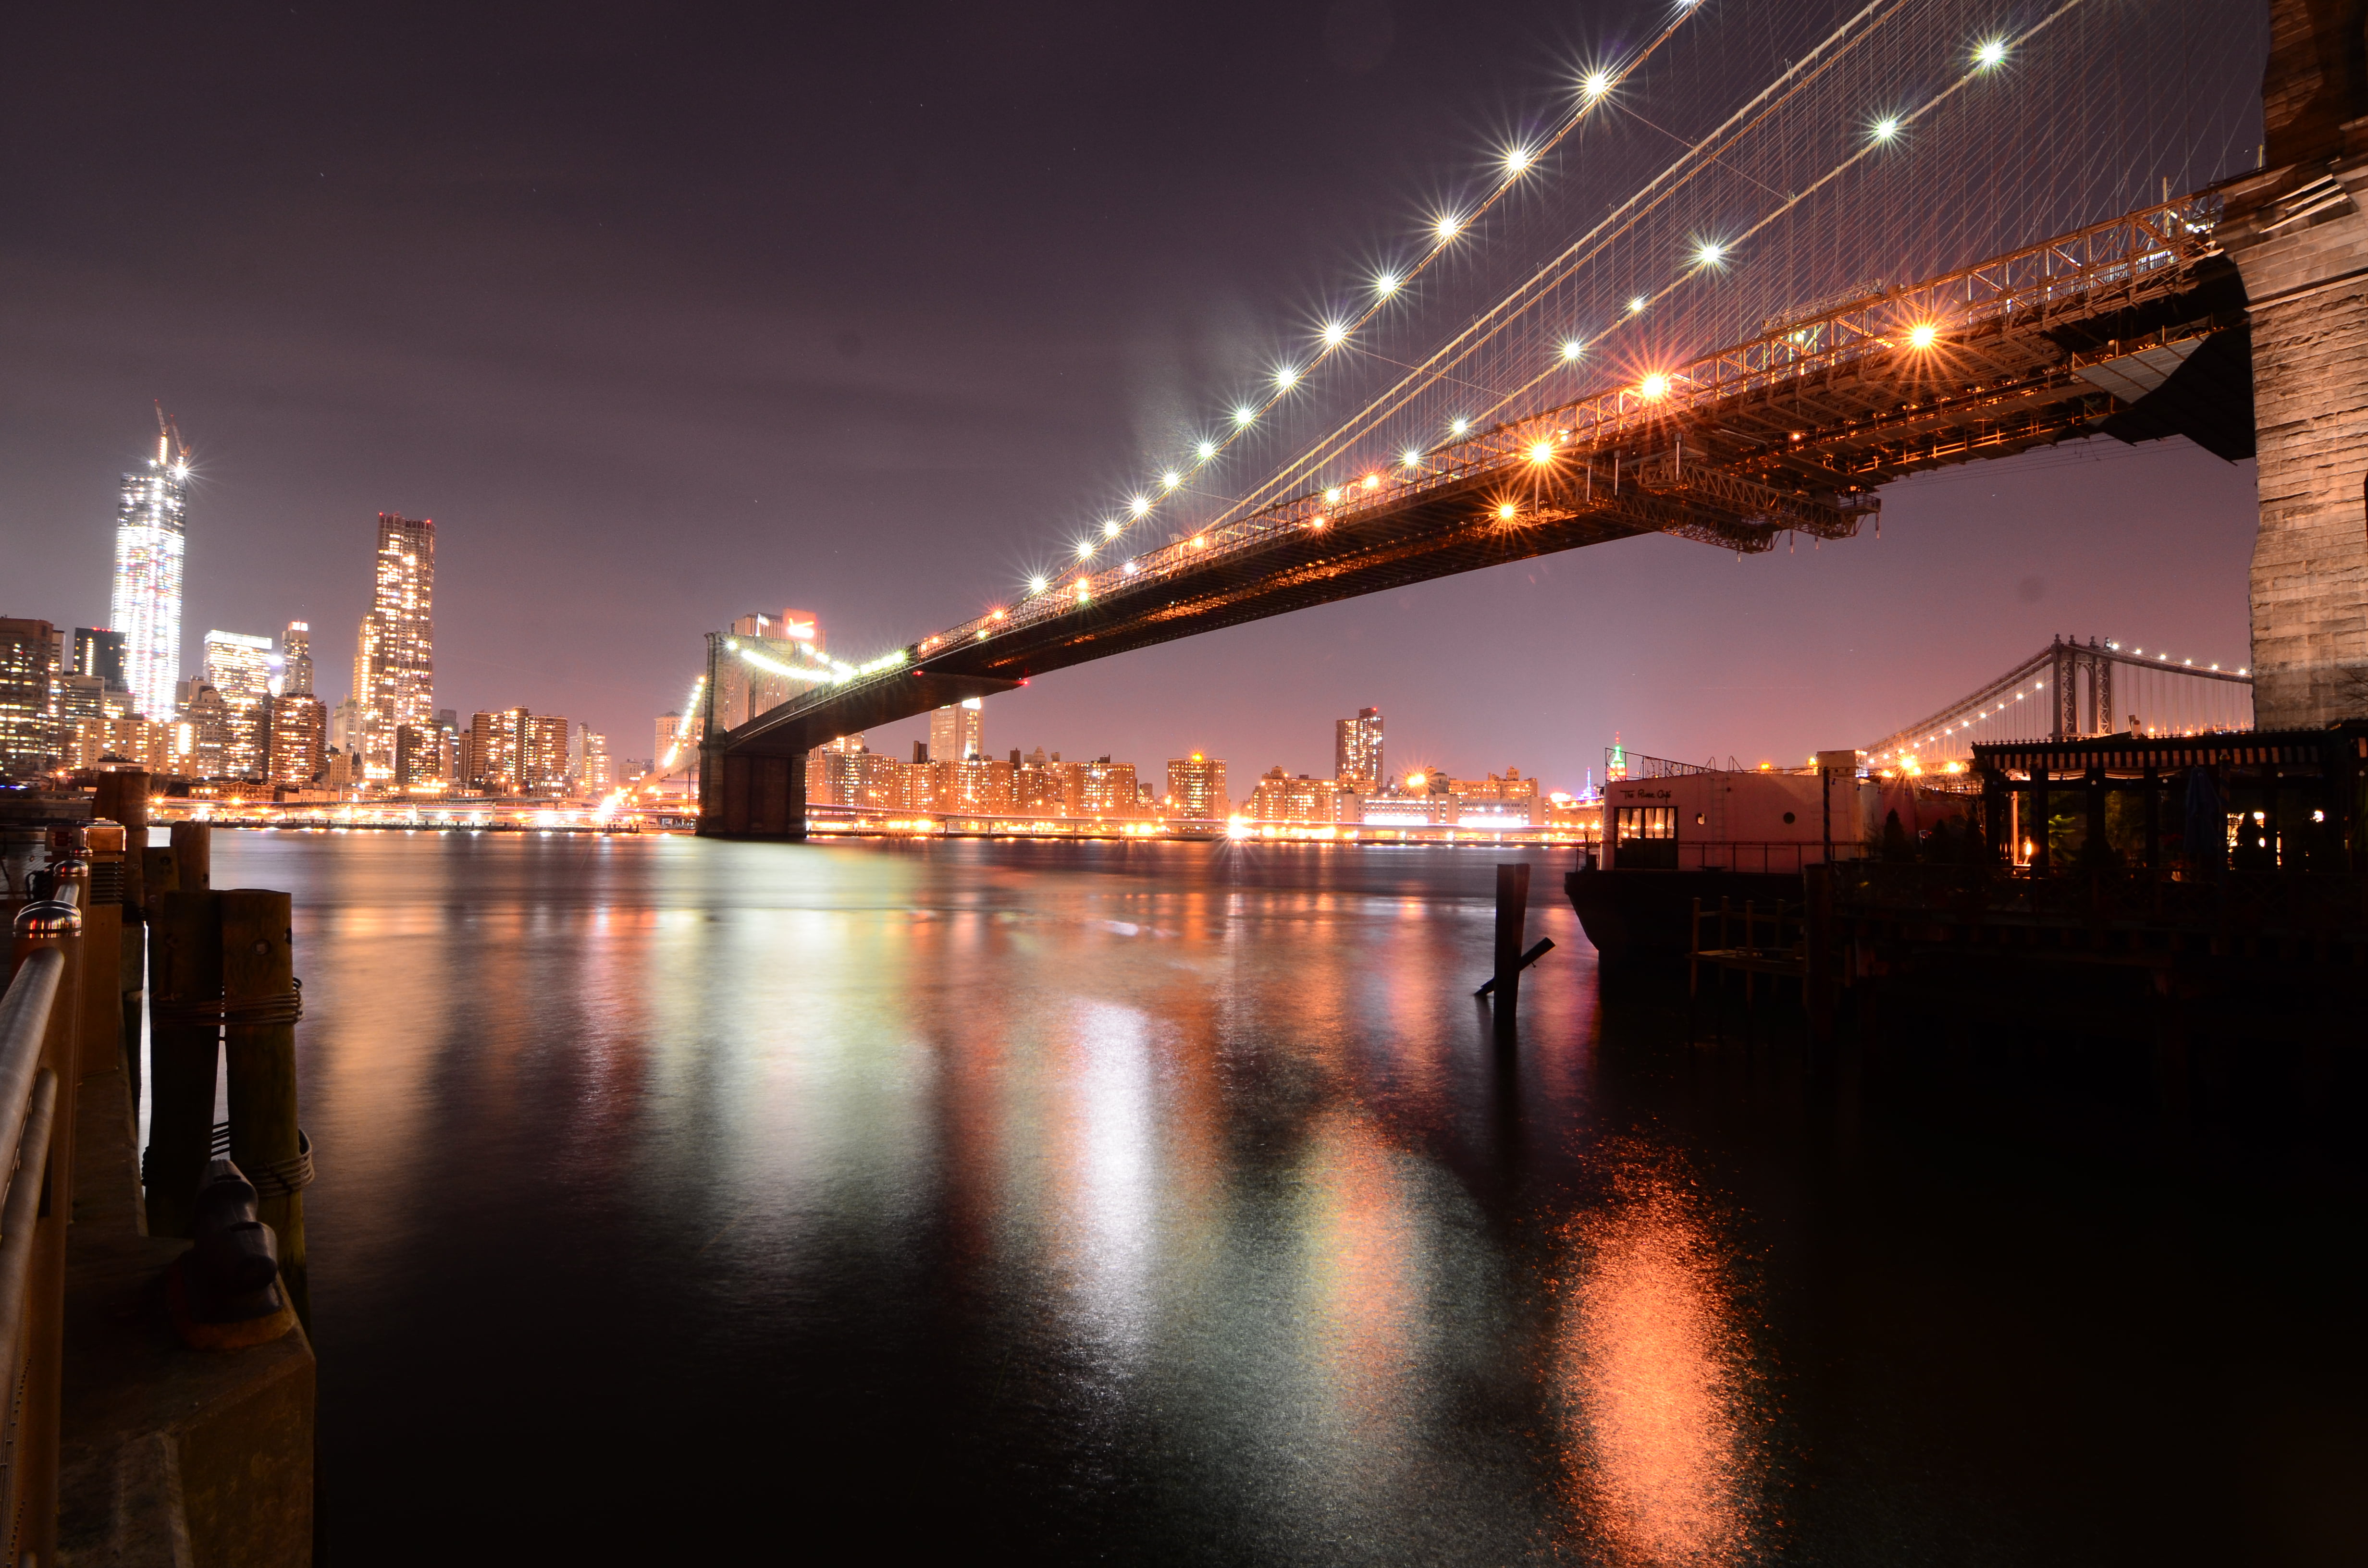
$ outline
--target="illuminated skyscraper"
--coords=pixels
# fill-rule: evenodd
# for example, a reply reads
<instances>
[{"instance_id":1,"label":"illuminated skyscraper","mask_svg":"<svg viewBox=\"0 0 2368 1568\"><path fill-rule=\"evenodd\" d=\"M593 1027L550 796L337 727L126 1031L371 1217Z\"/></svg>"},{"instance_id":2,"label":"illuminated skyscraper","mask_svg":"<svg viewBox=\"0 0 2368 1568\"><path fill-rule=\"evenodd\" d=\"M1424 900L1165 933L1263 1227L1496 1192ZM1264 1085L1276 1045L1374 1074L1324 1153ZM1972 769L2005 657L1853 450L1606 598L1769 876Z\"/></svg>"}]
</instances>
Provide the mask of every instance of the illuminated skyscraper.
<instances>
[{"instance_id":1,"label":"illuminated skyscraper","mask_svg":"<svg viewBox=\"0 0 2368 1568\"><path fill-rule=\"evenodd\" d=\"M186 449L176 455L170 437L160 433L156 456L141 469L122 475L109 622L124 637L126 678L139 713L160 722L173 718L179 665L188 469Z\"/></svg>"},{"instance_id":2,"label":"illuminated skyscraper","mask_svg":"<svg viewBox=\"0 0 2368 1568\"><path fill-rule=\"evenodd\" d=\"M383 782L393 777L398 728L407 724L425 730L434 722L433 651L434 522L381 512L379 518L372 608L362 619L358 639L353 687L359 732L355 738L364 778Z\"/></svg>"},{"instance_id":3,"label":"illuminated skyscraper","mask_svg":"<svg viewBox=\"0 0 2368 1568\"><path fill-rule=\"evenodd\" d=\"M1377 708L1363 708L1353 718L1336 721L1336 757L1335 778L1340 785L1367 792L1376 790L1385 778L1383 716Z\"/></svg>"},{"instance_id":4,"label":"illuminated skyscraper","mask_svg":"<svg viewBox=\"0 0 2368 1568\"><path fill-rule=\"evenodd\" d=\"M282 677L279 689L283 695L312 695L313 691L313 667L309 650L309 624L302 621L290 621L286 625L282 640Z\"/></svg>"},{"instance_id":5,"label":"illuminated skyscraper","mask_svg":"<svg viewBox=\"0 0 2368 1568\"><path fill-rule=\"evenodd\" d=\"M929 755L933 762L962 761L983 754L983 701L978 698L932 710L930 717Z\"/></svg>"},{"instance_id":6,"label":"illuminated skyscraper","mask_svg":"<svg viewBox=\"0 0 2368 1568\"><path fill-rule=\"evenodd\" d=\"M1170 759L1167 764L1167 794L1182 815L1190 819L1215 820L1224 818L1230 810L1224 762L1195 752L1188 758Z\"/></svg>"},{"instance_id":7,"label":"illuminated skyscraper","mask_svg":"<svg viewBox=\"0 0 2368 1568\"><path fill-rule=\"evenodd\" d=\"M269 722L271 698L272 640L264 636L210 630L204 641L203 681L217 692L227 712L219 777L239 778L262 778L268 774L270 761Z\"/></svg>"}]
</instances>

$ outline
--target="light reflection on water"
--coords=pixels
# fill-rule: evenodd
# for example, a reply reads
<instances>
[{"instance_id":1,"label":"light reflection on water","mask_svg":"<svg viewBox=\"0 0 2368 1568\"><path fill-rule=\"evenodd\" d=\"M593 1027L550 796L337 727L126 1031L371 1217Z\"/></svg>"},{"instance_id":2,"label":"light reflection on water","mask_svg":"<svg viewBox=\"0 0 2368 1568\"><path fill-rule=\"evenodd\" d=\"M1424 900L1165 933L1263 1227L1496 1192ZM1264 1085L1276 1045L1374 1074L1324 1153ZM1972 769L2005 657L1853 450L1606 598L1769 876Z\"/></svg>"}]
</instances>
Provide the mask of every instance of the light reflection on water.
<instances>
[{"instance_id":1,"label":"light reflection on water","mask_svg":"<svg viewBox=\"0 0 2368 1568\"><path fill-rule=\"evenodd\" d=\"M1752 1097L1667 1044L1622 1068L1608 1051L1589 952L1543 861L1530 926L1558 947L1525 984L1520 1049L1501 1059L1470 994L1489 964L1493 854L1228 845L829 846L223 833L215 881L295 893L305 1120L321 1155L308 1210L322 1379L324 1528L338 1563L416 1562L456 1540L534 1559L674 1560L824 1519L864 1519L884 1554L944 1558L1017 1542L1038 1562L1732 1564L1806 1554L1852 1562L1861 1518L1881 1511L1895 1541L1959 1541L2004 1526L1997 1492L1925 1493L1903 1523L1893 1476L1958 1452L1962 1392L1906 1410L1853 1403L1804 1433L1787 1349L1827 1343L1848 1312L1797 1282L1804 1241L1769 1217L1836 1212L1800 1142L1806 1097L1751 1067ZM1818 1246L1883 1256L1889 1239L1838 1217ZM2046 1356L1968 1376L2052 1388ZM1976 1301L1987 1282L1969 1265L1933 1297Z\"/></svg>"}]
</instances>

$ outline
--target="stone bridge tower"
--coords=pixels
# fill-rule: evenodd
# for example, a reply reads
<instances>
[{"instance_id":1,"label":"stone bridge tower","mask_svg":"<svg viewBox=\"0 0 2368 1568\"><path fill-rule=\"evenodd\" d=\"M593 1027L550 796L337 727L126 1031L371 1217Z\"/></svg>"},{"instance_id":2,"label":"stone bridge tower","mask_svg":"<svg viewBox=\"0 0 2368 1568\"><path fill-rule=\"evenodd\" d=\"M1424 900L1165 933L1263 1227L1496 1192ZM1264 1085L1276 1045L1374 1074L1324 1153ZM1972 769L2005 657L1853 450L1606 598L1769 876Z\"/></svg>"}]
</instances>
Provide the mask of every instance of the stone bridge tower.
<instances>
[{"instance_id":1,"label":"stone bridge tower","mask_svg":"<svg viewBox=\"0 0 2368 1568\"><path fill-rule=\"evenodd\" d=\"M2317 727L2332 720L2368 716L2368 0L2270 0L2272 41L2263 85L2266 141L2260 170L2225 185L2228 212L2222 237L2247 289L2254 371L2260 511L2249 591L2257 723L2263 728Z\"/></svg>"}]
</instances>

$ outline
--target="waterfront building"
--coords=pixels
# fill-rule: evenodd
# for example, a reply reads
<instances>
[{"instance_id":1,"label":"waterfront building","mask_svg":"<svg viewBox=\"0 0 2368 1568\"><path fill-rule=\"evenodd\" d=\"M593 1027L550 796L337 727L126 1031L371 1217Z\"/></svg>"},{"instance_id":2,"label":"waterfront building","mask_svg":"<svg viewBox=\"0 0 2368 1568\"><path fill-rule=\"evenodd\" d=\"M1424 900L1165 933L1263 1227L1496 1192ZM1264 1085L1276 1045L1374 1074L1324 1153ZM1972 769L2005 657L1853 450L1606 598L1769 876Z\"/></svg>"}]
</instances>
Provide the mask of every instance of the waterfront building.
<instances>
[{"instance_id":1,"label":"waterfront building","mask_svg":"<svg viewBox=\"0 0 2368 1568\"><path fill-rule=\"evenodd\" d=\"M1492 773L1484 779L1450 779L1449 789L1459 800L1459 822L1468 824L1484 824L1500 826L1524 826L1540 824L1545 820L1537 778L1522 777L1518 767L1509 767L1502 777Z\"/></svg>"},{"instance_id":2,"label":"waterfront building","mask_svg":"<svg viewBox=\"0 0 2368 1568\"><path fill-rule=\"evenodd\" d=\"M271 703L268 779L276 787L301 789L311 787L325 769L324 747L327 715L324 706L308 690L284 692Z\"/></svg>"},{"instance_id":3,"label":"waterfront building","mask_svg":"<svg viewBox=\"0 0 2368 1568\"><path fill-rule=\"evenodd\" d=\"M1369 793L1378 790L1386 777L1383 746L1383 720L1378 708L1361 708L1354 717L1336 721L1336 748L1334 778L1341 786Z\"/></svg>"},{"instance_id":4,"label":"waterfront building","mask_svg":"<svg viewBox=\"0 0 2368 1568\"><path fill-rule=\"evenodd\" d=\"M446 792L446 783L441 766L440 728L434 726L405 725L398 726L393 786L404 795L435 795Z\"/></svg>"},{"instance_id":5,"label":"waterfront building","mask_svg":"<svg viewBox=\"0 0 2368 1568\"><path fill-rule=\"evenodd\" d=\"M523 770L518 744L519 721L527 715L523 708L495 712L478 711L473 714L461 777L465 785L491 795L507 795L518 792Z\"/></svg>"},{"instance_id":6,"label":"waterfront building","mask_svg":"<svg viewBox=\"0 0 2368 1568\"><path fill-rule=\"evenodd\" d=\"M930 712L929 755L935 762L959 761L984 756L983 725L983 700L973 698Z\"/></svg>"},{"instance_id":7,"label":"waterfront building","mask_svg":"<svg viewBox=\"0 0 2368 1568\"><path fill-rule=\"evenodd\" d=\"M129 692L126 639L123 632L110 629L74 628L73 674L97 678L108 689Z\"/></svg>"},{"instance_id":8,"label":"waterfront building","mask_svg":"<svg viewBox=\"0 0 2368 1568\"><path fill-rule=\"evenodd\" d=\"M200 680L189 683L189 695L179 714L180 721L188 727L188 776L194 778L217 778L224 777L225 759L231 740L230 710L212 685Z\"/></svg>"},{"instance_id":9,"label":"waterfront building","mask_svg":"<svg viewBox=\"0 0 2368 1568\"><path fill-rule=\"evenodd\" d=\"M350 696L331 708L329 717L328 746L333 750L349 755L354 750L359 722L359 703Z\"/></svg>"},{"instance_id":10,"label":"waterfront building","mask_svg":"<svg viewBox=\"0 0 2368 1568\"><path fill-rule=\"evenodd\" d=\"M605 735L580 726L572 745L572 769L577 793L595 794L612 790L615 781Z\"/></svg>"},{"instance_id":11,"label":"waterfront building","mask_svg":"<svg viewBox=\"0 0 2368 1568\"><path fill-rule=\"evenodd\" d=\"M272 640L268 637L210 629L203 642L202 682L218 692L226 712L220 778L261 778L267 774L268 762L268 722L272 679Z\"/></svg>"},{"instance_id":12,"label":"waterfront building","mask_svg":"<svg viewBox=\"0 0 2368 1568\"><path fill-rule=\"evenodd\" d=\"M1011 812L1014 808L1014 769L1008 761L973 756L960 759L931 762L933 809L939 812Z\"/></svg>"},{"instance_id":13,"label":"waterfront building","mask_svg":"<svg viewBox=\"0 0 2368 1568\"><path fill-rule=\"evenodd\" d=\"M929 771L927 764L907 765L892 756L870 751L860 734L838 737L807 754L807 803L847 807L905 808L909 795L909 775Z\"/></svg>"},{"instance_id":14,"label":"waterfront building","mask_svg":"<svg viewBox=\"0 0 2368 1568\"><path fill-rule=\"evenodd\" d=\"M55 725L56 628L43 619L0 618L0 774L22 778L53 767L60 751Z\"/></svg>"},{"instance_id":15,"label":"waterfront building","mask_svg":"<svg viewBox=\"0 0 2368 1568\"><path fill-rule=\"evenodd\" d=\"M1114 763L1106 756L1094 761L1055 764L1061 780L1064 814L1075 817L1132 817L1141 813L1142 801L1133 765Z\"/></svg>"},{"instance_id":16,"label":"waterfront building","mask_svg":"<svg viewBox=\"0 0 2368 1568\"><path fill-rule=\"evenodd\" d=\"M357 707L354 748L364 778L382 781L393 777L397 729L405 724L426 727L433 719L433 604L435 533L432 519L410 519L394 513L380 513L373 566L372 605L359 624L354 669L353 695Z\"/></svg>"},{"instance_id":17,"label":"waterfront building","mask_svg":"<svg viewBox=\"0 0 2368 1568\"><path fill-rule=\"evenodd\" d=\"M1013 810L1019 813L1041 816L1059 816L1064 808L1062 779L1041 746L1024 759L1015 747L1010 755L1013 769Z\"/></svg>"},{"instance_id":18,"label":"waterfront building","mask_svg":"<svg viewBox=\"0 0 2368 1568\"><path fill-rule=\"evenodd\" d=\"M110 628L123 636L123 676L132 693L135 710L155 721L172 718L179 669L188 477L186 453L173 454L169 437L160 434L156 456L122 478L117 523L115 558L110 603Z\"/></svg>"},{"instance_id":19,"label":"waterfront building","mask_svg":"<svg viewBox=\"0 0 2368 1568\"><path fill-rule=\"evenodd\" d=\"M1231 812L1224 760L1206 757L1197 750L1186 758L1170 759L1167 763L1167 792L1177 813L1189 819L1223 820Z\"/></svg>"},{"instance_id":20,"label":"waterfront building","mask_svg":"<svg viewBox=\"0 0 2368 1568\"><path fill-rule=\"evenodd\" d=\"M1255 821L1300 824L1356 824L1360 818L1360 797L1354 788L1337 780L1314 778L1306 775L1290 776L1279 766L1263 774L1246 805L1245 815Z\"/></svg>"},{"instance_id":21,"label":"waterfront building","mask_svg":"<svg viewBox=\"0 0 2368 1568\"><path fill-rule=\"evenodd\" d=\"M286 624L281 640L282 670L279 689L282 694L313 695L314 683L313 666L309 647L309 626L307 622L291 620Z\"/></svg>"},{"instance_id":22,"label":"waterfront building","mask_svg":"<svg viewBox=\"0 0 2368 1568\"><path fill-rule=\"evenodd\" d=\"M670 710L655 718L651 770L663 778L686 776L689 771L693 759L694 744L681 736L683 715L677 710Z\"/></svg>"},{"instance_id":23,"label":"waterfront building","mask_svg":"<svg viewBox=\"0 0 2368 1568\"><path fill-rule=\"evenodd\" d=\"M520 708L518 744L521 793L561 795L567 793L570 721L563 716L531 714Z\"/></svg>"}]
</instances>

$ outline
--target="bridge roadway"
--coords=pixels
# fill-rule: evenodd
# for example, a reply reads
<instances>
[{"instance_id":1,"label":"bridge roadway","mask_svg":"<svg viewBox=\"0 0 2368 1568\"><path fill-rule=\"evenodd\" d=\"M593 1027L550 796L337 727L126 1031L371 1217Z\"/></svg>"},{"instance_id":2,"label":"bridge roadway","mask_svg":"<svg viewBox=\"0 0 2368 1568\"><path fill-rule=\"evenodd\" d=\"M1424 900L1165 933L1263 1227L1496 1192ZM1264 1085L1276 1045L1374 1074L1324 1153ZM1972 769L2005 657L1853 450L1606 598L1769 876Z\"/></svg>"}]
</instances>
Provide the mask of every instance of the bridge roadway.
<instances>
[{"instance_id":1,"label":"bridge roadway","mask_svg":"<svg viewBox=\"0 0 2368 1568\"><path fill-rule=\"evenodd\" d=\"M1681 366L1627 365L1622 383L1433 449L1417 464L1363 472L1112 564L1069 573L1045 592L907 645L854 677L810 689L723 733L712 726L718 663L749 654L734 638L711 633L701 782L702 834L794 837L803 835L803 753L836 737L1012 687L1047 672L1185 636L1453 574L1648 533L1672 533L1742 552L1767 551L1786 532L1846 539L1879 508L1875 489L1893 478L2091 433L2139 441L2180 432L2232 461L2253 449L2252 387L2243 289L2214 242L2220 206L2209 194L2159 204L1919 284L1793 312L1747 342Z\"/></svg>"}]
</instances>

